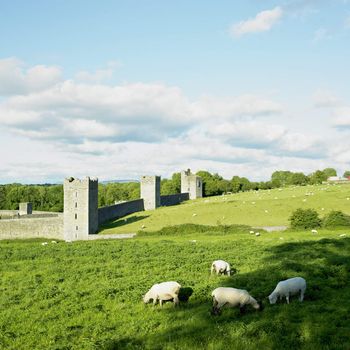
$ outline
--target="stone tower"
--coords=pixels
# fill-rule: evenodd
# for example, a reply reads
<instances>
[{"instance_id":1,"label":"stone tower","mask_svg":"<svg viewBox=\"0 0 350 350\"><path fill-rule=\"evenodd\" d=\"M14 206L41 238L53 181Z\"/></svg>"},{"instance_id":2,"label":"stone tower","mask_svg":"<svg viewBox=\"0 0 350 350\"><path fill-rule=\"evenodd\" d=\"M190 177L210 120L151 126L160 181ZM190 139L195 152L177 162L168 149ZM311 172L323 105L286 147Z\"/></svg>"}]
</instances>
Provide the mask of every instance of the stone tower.
<instances>
[{"instance_id":1,"label":"stone tower","mask_svg":"<svg viewBox=\"0 0 350 350\"><path fill-rule=\"evenodd\" d=\"M202 198L203 194L203 183L201 177L191 173L190 169L181 172L181 193L189 193L189 199L191 199Z\"/></svg>"},{"instance_id":2,"label":"stone tower","mask_svg":"<svg viewBox=\"0 0 350 350\"><path fill-rule=\"evenodd\" d=\"M23 203L19 203L19 214L20 216L25 215L31 215L32 213L32 203L30 202L21 202Z\"/></svg>"},{"instance_id":3,"label":"stone tower","mask_svg":"<svg viewBox=\"0 0 350 350\"><path fill-rule=\"evenodd\" d=\"M151 210L155 209L160 206L160 176L142 176L141 179L141 197L144 201L144 209L147 210Z\"/></svg>"},{"instance_id":4,"label":"stone tower","mask_svg":"<svg viewBox=\"0 0 350 350\"><path fill-rule=\"evenodd\" d=\"M64 240L86 240L89 234L97 233L98 228L98 180L96 179L87 177L81 180L70 177L64 180Z\"/></svg>"}]
</instances>

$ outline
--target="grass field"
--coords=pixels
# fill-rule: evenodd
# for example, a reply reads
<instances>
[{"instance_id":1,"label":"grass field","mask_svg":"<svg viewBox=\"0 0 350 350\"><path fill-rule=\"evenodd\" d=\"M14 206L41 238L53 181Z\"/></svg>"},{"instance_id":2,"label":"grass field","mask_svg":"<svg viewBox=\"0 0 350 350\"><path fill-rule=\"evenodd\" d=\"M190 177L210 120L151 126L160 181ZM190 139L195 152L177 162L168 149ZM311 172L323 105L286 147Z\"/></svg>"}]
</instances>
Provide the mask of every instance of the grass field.
<instances>
[{"instance_id":1,"label":"grass field","mask_svg":"<svg viewBox=\"0 0 350 350\"><path fill-rule=\"evenodd\" d=\"M184 226L182 235L171 235L170 228L162 235L142 236L134 240L63 243L43 245L38 241L0 242L1 273L0 298L0 349L196 349L200 348L213 349L241 348L246 349L350 349L349 285L350 255L350 239L338 237L346 230L321 231L316 235L306 232L262 233L259 238L244 231L212 231L190 227L187 234ZM294 298L290 304L267 305L262 312L250 311L242 317L236 309L225 309L221 317L210 316L211 301L210 292L218 286L230 286L246 289L256 298L265 299L279 280L297 275L306 278L308 285L305 302L301 304ZM170 302L161 308L143 304L141 300L143 294L155 283L163 280L176 280L185 287L192 287L194 292L188 303L175 310ZM210 263L217 258L226 259L238 272L230 277L209 276Z\"/></svg>"},{"instance_id":2,"label":"grass field","mask_svg":"<svg viewBox=\"0 0 350 350\"><path fill-rule=\"evenodd\" d=\"M156 210L136 213L102 226L101 234L138 232L139 230L150 231L159 230L163 227L189 223L207 225L222 225L243 224L253 226L272 226L289 225L288 219L293 210L300 208L313 208L317 210L321 217L332 210L340 210L350 215L350 185L342 184L340 185L318 185L249 192L206 198L185 202L178 206L170 207L163 207Z\"/></svg>"},{"instance_id":3,"label":"grass field","mask_svg":"<svg viewBox=\"0 0 350 350\"><path fill-rule=\"evenodd\" d=\"M350 283L350 229L320 230L316 235L309 231L262 232L259 237L249 233L249 227L228 225L222 226L183 225L166 228L158 232L141 232L137 238L129 240L107 240L41 245L41 241L0 241L0 349L241 349L350 349L350 318L349 313ZM283 202L289 208L300 204L328 210L340 209L347 213L349 187L314 187L314 195L304 196L311 189L306 187L260 194L249 193L217 198L205 199L155 211L148 218L147 230L160 225L160 213L170 209L167 220L178 218L177 224L190 219L215 225L217 219L209 215L228 215L214 208L233 207L232 212L241 212L242 223L250 222L245 210L250 207L252 225L277 225L286 223L288 209L281 208ZM255 297L265 301L265 308L261 313L251 309L242 316L237 309L225 309L221 316L211 316L211 291L219 286L229 286L246 289ZM176 280L184 287L191 287L194 291L189 301L176 309L169 302L162 307L142 304L142 296L155 282ZM290 304L280 303L269 306L267 298L278 281L294 276L304 276L308 285L304 303L293 298ZM231 277L210 275L210 264L215 259L226 259L237 272ZM253 198L256 203L254 207L262 209L269 204L268 210L280 215L265 222L263 213L254 215ZM191 215L181 217L186 214L185 208L189 209ZM281 206L271 206L279 200ZM131 224L140 225L141 220ZM192 216L192 207L197 216ZM281 199L275 199L278 193Z\"/></svg>"}]
</instances>

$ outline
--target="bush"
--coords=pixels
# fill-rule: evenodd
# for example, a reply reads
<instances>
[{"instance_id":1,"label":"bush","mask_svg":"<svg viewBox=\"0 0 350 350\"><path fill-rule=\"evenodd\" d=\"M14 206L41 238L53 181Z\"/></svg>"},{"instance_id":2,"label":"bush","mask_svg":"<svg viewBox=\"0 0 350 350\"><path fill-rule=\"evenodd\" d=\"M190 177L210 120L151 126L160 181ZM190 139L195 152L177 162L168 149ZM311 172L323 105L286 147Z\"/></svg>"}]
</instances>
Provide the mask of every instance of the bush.
<instances>
[{"instance_id":1,"label":"bush","mask_svg":"<svg viewBox=\"0 0 350 350\"><path fill-rule=\"evenodd\" d=\"M350 217L342 212L340 211L332 211L324 217L323 222L323 226L326 227L333 227L346 226L350 226Z\"/></svg>"},{"instance_id":2,"label":"bush","mask_svg":"<svg viewBox=\"0 0 350 350\"><path fill-rule=\"evenodd\" d=\"M300 229L304 229L315 228L320 227L322 222L318 215L317 211L316 211L312 209L303 209L299 208L293 212L290 218L289 218L291 225L292 228Z\"/></svg>"}]
</instances>

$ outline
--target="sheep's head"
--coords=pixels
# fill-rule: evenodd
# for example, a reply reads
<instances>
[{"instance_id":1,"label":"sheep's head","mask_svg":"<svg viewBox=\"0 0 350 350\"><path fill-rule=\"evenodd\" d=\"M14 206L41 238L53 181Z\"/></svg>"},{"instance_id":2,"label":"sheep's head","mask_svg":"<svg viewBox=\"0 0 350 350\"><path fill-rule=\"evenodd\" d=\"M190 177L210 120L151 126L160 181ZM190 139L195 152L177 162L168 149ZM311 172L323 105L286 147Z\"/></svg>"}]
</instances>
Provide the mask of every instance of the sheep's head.
<instances>
[{"instance_id":1,"label":"sheep's head","mask_svg":"<svg viewBox=\"0 0 350 350\"><path fill-rule=\"evenodd\" d=\"M277 295L275 293L271 293L268 297L270 304L275 304L277 300Z\"/></svg>"},{"instance_id":2,"label":"sheep's head","mask_svg":"<svg viewBox=\"0 0 350 350\"><path fill-rule=\"evenodd\" d=\"M261 301L259 301L257 302L259 307L258 306L257 310L262 311L264 308L263 302Z\"/></svg>"},{"instance_id":3,"label":"sheep's head","mask_svg":"<svg viewBox=\"0 0 350 350\"><path fill-rule=\"evenodd\" d=\"M143 300L143 301L145 304L149 303L152 298L151 297L149 292L148 292L144 295Z\"/></svg>"},{"instance_id":4,"label":"sheep's head","mask_svg":"<svg viewBox=\"0 0 350 350\"><path fill-rule=\"evenodd\" d=\"M211 315L216 316L220 315L221 313L221 309L217 308L214 306L213 306L211 311Z\"/></svg>"}]
</instances>

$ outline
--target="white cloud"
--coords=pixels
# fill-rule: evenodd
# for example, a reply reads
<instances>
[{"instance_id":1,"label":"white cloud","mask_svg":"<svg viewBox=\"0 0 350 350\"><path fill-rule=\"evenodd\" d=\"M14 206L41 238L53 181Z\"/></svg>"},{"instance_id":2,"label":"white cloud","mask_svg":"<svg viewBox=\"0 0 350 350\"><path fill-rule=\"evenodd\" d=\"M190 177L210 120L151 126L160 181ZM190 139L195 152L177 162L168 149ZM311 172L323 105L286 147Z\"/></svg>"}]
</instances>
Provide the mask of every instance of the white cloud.
<instances>
[{"instance_id":1,"label":"white cloud","mask_svg":"<svg viewBox=\"0 0 350 350\"><path fill-rule=\"evenodd\" d=\"M335 119L333 123L334 126L340 129L346 129L350 128L350 107L346 106L342 106L344 107L339 107L334 110Z\"/></svg>"},{"instance_id":2,"label":"white cloud","mask_svg":"<svg viewBox=\"0 0 350 350\"><path fill-rule=\"evenodd\" d=\"M256 33L260 32L269 31L272 27L283 15L283 11L281 7L277 6L271 10L266 10L259 13L253 18L233 24L230 28L230 32L231 36L235 37L239 37L246 34L252 33Z\"/></svg>"},{"instance_id":3,"label":"white cloud","mask_svg":"<svg viewBox=\"0 0 350 350\"><path fill-rule=\"evenodd\" d=\"M338 106L341 102L331 91L322 89L318 89L312 96L315 107L326 108Z\"/></svg>"},{"instance_id":4,"label":"white cloud","mask_svg":"<svg viewBox=\"0 0 350 350\"><path fill-rule=\"evenodd\" d=\"M26 70L24 63L15 58L0 59L0 95L9 96L7 95L25 94L31 92L46 90L47 88L56 84L62 79L60 67L51 66L37 65Z\"/></svg>"},{"instance_id":5,"label":"white cloud","mask_svg":"<svg viewBox=\"0 0 350 350\"><path fill-rule=\"evenodd\" d=\"M0 156L2 163L1 181L26 181L35 182L56 181L66 176L97 175L100 179L127 178L138 178L144 174L157 174L167 176L176 171L190 167L194 170L206 169L228 177L237 174L252 179L267 179L275 169L310 171L321 167L334 148L332 143L312 135L312 130L292 131L283 125L284 106L269 98L249 94L229 97L205 96L190 100L180 88L160 83L144 83L140 82L118 85L108 85L93 82L83 83L72 80L63 80L50 84L32 82L30 77L33 71L30 67L12 79L14 87L23 82L23 73L26 78L26 90L20 95L6 96L0 100ZM341 105L336 105L337 100L330 92L318 90L314 97L315 103L321 106L331 105L337 118L346 118L346 110L340 109ZM339 158L338 164L342 164L343 159Z\"/></svg>"},{"instance_id":6,"label":"white cloud","mask_svg":"<svg viewBox=\"0 0 350 350\"><path fill-rule=\"evenodd\" d=\"M84 71L80 71L75 75L75 79L80 82L87 83L101 83L110 80L113 76L116 70L120 67L121 67L121 63L116 61L111 61L107 63L107 67L99 69L98 69L94 72Z\"/></svg>"},{"instance_id":7,"label":"white cloud","mask_svg":"<svg viewBox=\"0 0 350 350\"><path fill-rule=\"evenodd\" d=\"M213 96L203 96L192 104L193 115L200 119L217 118L234 119L243 116L254 116L276 114L280 113L282 109L281 105L273 101L254 95L242 95L237 97L218 98Z\"/></svg>"}]
</instances>

